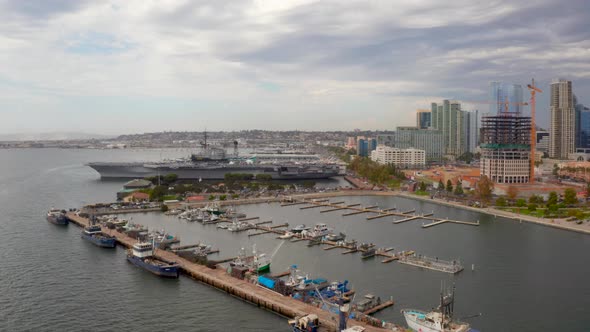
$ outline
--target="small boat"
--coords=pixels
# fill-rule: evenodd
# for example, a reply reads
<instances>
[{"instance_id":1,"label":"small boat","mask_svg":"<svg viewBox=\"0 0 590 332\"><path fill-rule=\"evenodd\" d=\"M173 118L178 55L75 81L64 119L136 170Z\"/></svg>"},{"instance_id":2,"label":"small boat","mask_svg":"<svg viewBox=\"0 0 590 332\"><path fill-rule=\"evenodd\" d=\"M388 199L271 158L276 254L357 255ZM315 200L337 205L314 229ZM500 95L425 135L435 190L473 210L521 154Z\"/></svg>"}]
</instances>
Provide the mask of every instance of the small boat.
<instances>
[{"instance_id":1,"label":"small boat","mask_svg":"<svg viewBox=\"0 0 590 332\"><path fill-rule=\"evenodd\" d=\"M381 299L372 294L366 294L363 299L356 303L355 306L356 310L360 312L364 312L377 306L381 304Z\"/></svg>"},{"instance_id":2,"label":"small boat","mask_svg":"<svg viewBox=\"0 0 590 332\"><path fill-rule=\"evenodd\" d=\"M300 233L304 231L310 230L311 228L306 226L305 224L301 224L291 228L291 230L290 231L294 233Z\"/></svg>"},{"instance_id":3,"label":"small boat","mask_svg":"<svg viewBox=\"0 0 590 332\"><path fill-rule=\"evenodd\" d=\"M445 295L441 291L439 307L429 312L413 309L404 309L400 311L404 316L408 325L413 331L428 332L468 332L470 331L475 332L475 330L471 329L469 324L453 320L454 298L454 290Z\"/></svg>"},{"instance_id":4,"label":"small boat","mask_svg":"<svg viewBox=\"0 0 590 332\"><path fill-rule=\"evenodd\" d=\"M229 264L233 267L245 267L254 272L261 273L265 272L270 270L271 260L264 254L258 254L256 251L256 245L253 246L252 256L246 257L244 248L241 249L239 254L237 258Z\"/></svg>"},{"instance_id":5,"label":"small boat","mask_svg":"<svg viewBox=\"0 0 590 332\"><path fill-rule=\"evenodd\" d=\"M279 235L279 239L291 239L294 235L295 234L289 231L286 232L286 233L280 236Z\"/></svg>"},{"instance_id":6,"label":"small boat","mask_svg":"<svg viewBox=\"0 0 590 332\"><path fill-rule=\"evenodd\" d=\"M362 243L358 248L359 251L361 251L361 258L364 259L370 258L375 256L376 250L374 245L372 244L368 244Z\"/></svg>"},{"instance_id":7,"label":"small boat","mask_svg":"<svg viewBox=\"0 0 590 332\"><path fill-rule=\"evenodd\" d=\"M346 235L343 233L341 232L338 234L328 234L325 239L329 241L335 241L333 242L342 241L346 238Z\"/></svg>"},{"instance_id":8,"label":"small boat","mask_svg":"<svg viewBox=\"0 0 590 332\"><path fill-rule=\"evenodd\" d=\"M317 315L313 314L309 314L304 316L298 316L293 319L288 321L288 323L291 327L293 332L317 332L319 327L319 319Z\"/></svg>"},{"instance_id":9,"label":"small boat","mask_svg":"<svg viewBox=\"0 0 590 332\"><path fill-rule=\"evenodd\" d=\"M65 210L53 209L53 208L48 211L46 218L48 222L58 225L66 225L70 222L66 216L66 212Z\"/></svg>"},{"instance_id":10,"label":"small boat","mask_svg":"<svg viewBox=\"0 0 590 332\"><path fill-rule=\"evenodd\" d=\"M132 249L128 251L127 260L131 263L161 277L175 278L179 278L179 265L175 263L167 263L156 259L153 255L154 246L153 243L145 242L140 242L133 245Z\"/></svg>"},{"instance_id":11,"label":"small boat","mask_svg":"<svg viewBox=\"0 0 590 332\"><path fill-rule=\"evenodd\" d=\"M102 228L98 225L92 225L84 228L83 232L81 233L81 237L100 247L109 248L116 248L116 239L113 237L102 233Z\"/></svg>"},{"instance_id":12,"label":"small boat","mask_svg":"<svg viewBox=\"0 0 590 332\"><path fill-rule=\"evenodd\" d=\"M302 235L306 237L314 238L319 237L323 237L328 235L332 233L334 231L333 230L323 223L319 223L310 231L302 231Z\"/></svg>"},{"instance_id":13,"label":"small boat","mask_svg":"<svg viewBox=\"0 0 590 332\"><path fill-rule=\"evenodd\" d=\"M219 223L216 227L222 229L228 229L228 225Z\"/></svg>"}]
</instances>

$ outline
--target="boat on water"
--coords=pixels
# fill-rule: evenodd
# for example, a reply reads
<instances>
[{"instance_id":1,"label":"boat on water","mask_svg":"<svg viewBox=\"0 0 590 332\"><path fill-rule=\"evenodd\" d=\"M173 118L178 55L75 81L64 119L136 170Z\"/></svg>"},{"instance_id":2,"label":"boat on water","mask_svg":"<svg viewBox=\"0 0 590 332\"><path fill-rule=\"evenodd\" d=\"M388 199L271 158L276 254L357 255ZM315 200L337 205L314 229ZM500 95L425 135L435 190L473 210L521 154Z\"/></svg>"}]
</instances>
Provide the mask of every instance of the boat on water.
<instances>
[{"instance_id":1,"label":"boat on water","mask_svg":"<svg viewBox=\"0 0 590 332\"><path fill-rule=\"evenodd\" d=\"M355 305L355 309L361 312L364 312L377 306L381 304L381 298L372 294L366 294L362 300L358 301Z\"/></svg>"},{"instance_id":2,"label":"boat on water","mask_svg":"<svg viewBox=\"0 0 590 332\"><path fill-rule=\"evenodd\" d=\"M247 230L252 228L252 226L250 223L234 220L231 225L228 226L227 229L232 232L238 232Z\"/></svg>"},{"instance_id":3,"label":"boat on water","mask_svg":"<svg viewBox=\"0 0 590 332\"><path fill-rule=\"evenodd\" d=\"M311 229L311 227L308 227L304 224L300 224L290 229L291 232L296 233L300 233L304 231L306 231Z\"/></svg>"},{"instance_id":4,"label":"boat on water","mask_svg":"<svg viewBox=\"0 0 590 332\"><path fill-rule=\"evenodd\" d=\"M358 245L358 250L361 251L361 258L364 259L370 258L375 256L376 252L375 246L372 244L366 244L364 243L359 246Z\"/></svg>"},{"instance_id":5,"label":"boat on water","mask_svg":"<svg viewBox=\"0 0 590 332\"><path fill-rule=\"evenodd\" d=\"M158 260L153 255L154 246L153 243L147 242L138 242L133 245L132 249L128 251L127 258L129 262L154 274L162 277L175 278L179 278L179 265L175 263L169 263Z\"/></svg>"},{"instance_id":6,"label":"boat on water","mask_svg":"<svg viewBox=\"0 0 590 332\"><path fill-rule=\"evenodd\" d=\"M477 332L476 330L472 329L468 323L458 321L453 319L454 301L454 290L445 294L441 291L439 307L429 312L413 309L405 309L401 310L408 325L413 331L422 332Z\"/></svg>"},{"instance_id":7,"label":"boat on water","mask_svg":"<svg viewBox=\"0 0 590 332\"><path fill-rule=\"evenodd\" d=\"M339 234L331 233L333 234L328 234L325 238L326 240L331 241L337 242L338 241L343 241L346 237L345 233L339 232Z\"/></svg>"},{"instance_id":8,"label":"boat on water","mask_svg":"<svg viewBox=\"0 0 590 332\"><path fill-rule=\"evenodd\" d=\"M271 259L267 257L265 253L258 254L256 250L256 246L254 244L252 252L252 255L248 257L246 256L244 248L241 249L239 254L234 261L230 262L230 266L235 267L245 267L254 272L261 273L270 271Z\"/></svg>"},{"instance_id":9,"label":"boat on water","mask_svg":"<svg viewBox=\"0 0 590 332\"><path fill-rule=\"evenodd\" d=\"M52 208L48 212L46 218L48 222L58 225L66 225L70 222L66 216L66 211Z\"/></svg>"},{"instance_id":10,"label":"boat on water","mask_svg":"<svg viewBox=\"0 0 590 332\"><path fill-rule=\"evenodd\" d=\"M325 223L317 223L311 231L305 230L301 232L302 235L308 238L322 238L332 233L333 229L329 228Z\"/></svg>"},{"instance_id":11,"label":"boat on water","mask_svg":"<svg viewBox=\"0 0 590 332\"><path fill-rule=\"evenodd\" d=\"M337 163L326 163L321 161L318 156L308 161L297 161L298 155L278 155L273 158L264 158L260 156L239 156L236 144L234 154L229 154L222 148L210 146L207 142L207 138L205 133L205 139L199 151L188 158L183 158L153 162L93 162L86 164L99 173L102 178L142 178L167 174L176 174L178 179L213 180L224 180L227 174L251 174L255 176L259 174L270 175L273 180L302 180L325 179L340 175L341 169Z\"/></svg>"},{"instance_id":12,"label":"boat on water","mask_svg":"<svg viewBox=\"0 0 590 332\"><path fill-rule=\"evenodd\" d=\"M100 247L107 248L116 248L116 238L102 233L102 228L98 225L91 225L86 227L85 227L81 234L81 237Z\"/></svg>"},{"instance_id":13,"label":"boat on water","mask_svg":"<svg viewBox=\"0 0 590 332\"><path fill-rule=\"evenodd\" d=\"M313 314L309 314L304 316L298 316L293 319L289 320L288 323L291 327L293 332L317 332L319 328L319 319L317 315Z\"/></svg>"}]
</instances>

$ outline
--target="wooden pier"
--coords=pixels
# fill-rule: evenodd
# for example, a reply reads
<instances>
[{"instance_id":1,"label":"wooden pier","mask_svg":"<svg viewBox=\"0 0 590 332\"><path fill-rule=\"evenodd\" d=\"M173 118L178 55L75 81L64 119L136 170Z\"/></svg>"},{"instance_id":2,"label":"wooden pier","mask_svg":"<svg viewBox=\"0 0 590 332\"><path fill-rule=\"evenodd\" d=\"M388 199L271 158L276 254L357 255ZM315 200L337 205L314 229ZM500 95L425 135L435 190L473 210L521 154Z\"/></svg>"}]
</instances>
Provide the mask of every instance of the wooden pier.
<instances>
[{"instance_id":1,"label":"wooden pier","mask_svg":"<svg viewBox=\"0 0 590 332\"><path fill-rule=\"evenodd\" d=\"M388 300L374 307L363 312L363 314L368 315L370 315L377 312L394 305L394 301L390 300Z\"/></svg>"},{"instance_id":2,"label":"wooden pier","mask_svg":"<svg viewBox=\"0 0 590 332\"><path fill-rule=\"evenodd\" d=\"M216 288L260 307L265 308L280 315L292 318L296 316L300 316L308 314L314 314L318 316L321 327L330 331L337 331L337 320L334 315L329 312L316 307L294 299L262 288L247 281L234 278L227 274L224 269L212 269L205 266L193 263L181 257L170 251L156 249L153 255L157 258L164 261L173 261L179 264L180 270L185 274L198 281ZM119 244L129 248L137 241L123 233L103 227L103 233L114 236ZM366 323L354 320L349 320L349 324L364 327L366 332L382 332L386 331L385 329L368 325ZM72 213L68 213L67 217L74 224L84 227L90 224L89 220Z\"/></svg>"}]
</instances>

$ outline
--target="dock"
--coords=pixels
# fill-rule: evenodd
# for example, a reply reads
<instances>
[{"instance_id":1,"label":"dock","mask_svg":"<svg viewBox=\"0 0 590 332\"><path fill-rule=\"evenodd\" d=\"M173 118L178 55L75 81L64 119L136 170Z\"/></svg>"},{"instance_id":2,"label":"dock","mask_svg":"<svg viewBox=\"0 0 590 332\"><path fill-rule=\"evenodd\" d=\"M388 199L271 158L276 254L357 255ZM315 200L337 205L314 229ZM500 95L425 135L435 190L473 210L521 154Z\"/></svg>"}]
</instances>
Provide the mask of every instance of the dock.
<instances>
[{"instance_id":1,"label":"dock","mask_svg":"<svg viewBox=\"0 0 590 332\"><path fill-rule=\"evenodd\" d=\"M185 274L196 280L225 292L255 305L269 310L283 316L291 318L308 314L313 314L317 315L323 328L332 331L337 331L337 320L333 319L334 315L329 312L308 304L262 288L247 281L234 278L227 274L224 269L212 269L205 266L193 263L179 256L172 252L159 249L155 249L154 256L162 261L173 261L179 264L181 271ZM130 248L137 241L125 234L103 227L103 233L114 236L119 244L125 247ZM70 212L67 215L68 219L74 224L84 227L90 224L89 220ZM350 319L350 324L364 327L366 332L385 332L386 330L382 328L371 326L363 322Z\"/></svg>"},{"instance_id":2,"label":"dock","mask_svg":"<svg viewBox=\"0 0 590 332\"><path fill-rule=\"evenodd\" d=\"M394 305L394 301L390 300L388 300L374 307L363 312L363 314L368 315L370 315L377 312Z\"/></svg>"}]
</instances>

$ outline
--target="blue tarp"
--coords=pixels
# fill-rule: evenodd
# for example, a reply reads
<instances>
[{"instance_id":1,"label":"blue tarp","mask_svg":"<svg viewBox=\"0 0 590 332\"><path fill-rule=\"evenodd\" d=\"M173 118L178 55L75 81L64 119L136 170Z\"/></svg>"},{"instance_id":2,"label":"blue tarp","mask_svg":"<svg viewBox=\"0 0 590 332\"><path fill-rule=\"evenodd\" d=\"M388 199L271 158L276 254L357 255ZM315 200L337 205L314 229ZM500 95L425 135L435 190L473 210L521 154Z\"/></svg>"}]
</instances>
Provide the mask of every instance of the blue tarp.
<instances>
[{"instance_id":1,"label":"blue tarp","mask_svg":"<svg viewBox=\"0 0 590 332\"><path fill-rule=\"evenodd\" d=\"M274 289L275 284L275 280L271 279L268 278L263 276L259 276L258 279L258 283L263 286L270 289Z\"/></svg>"}]
</instances>

